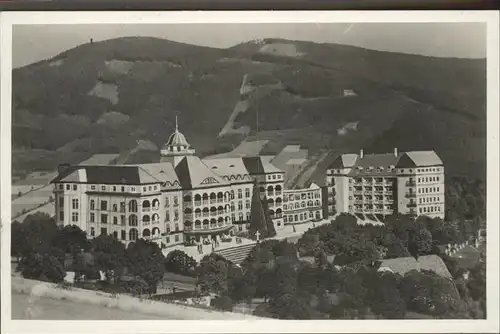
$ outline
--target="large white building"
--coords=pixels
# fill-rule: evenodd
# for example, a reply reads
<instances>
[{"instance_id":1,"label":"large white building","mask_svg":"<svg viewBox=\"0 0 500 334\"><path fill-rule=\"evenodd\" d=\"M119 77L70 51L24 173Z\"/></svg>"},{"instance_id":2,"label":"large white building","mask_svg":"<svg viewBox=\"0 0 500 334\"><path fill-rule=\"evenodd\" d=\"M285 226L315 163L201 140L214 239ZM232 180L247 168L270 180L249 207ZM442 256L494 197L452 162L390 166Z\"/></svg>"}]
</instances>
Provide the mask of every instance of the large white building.
<instances>
[{"instance_id":1,"label":"large white building","mask_svg":"<svg viewBox=\"0 0 500 334\"><path fill-rule=\"evenodd\" d=\"M277 231L284 227L284 173L269 162L272 157L247 157L200 160L176 125L175 132L170 136L167 143L161 151L161 161L156 163L133 165L60 165L58 176L53 180L56 209L56 220L59 225L76 225L86 232L89 237L96 237L102 234L113 234L117 239L127 243L142 238L153 240L163 247L167 247L180 244L186 241L214 238L246 231L249 225L251 202L254 185L257 184L261 195L265 195L269 204L270 212ZM313 199L318 200L316 194Z\"/></svg>"},{"instance_id":2,"label":"large white building","mask_svg":"<svg viewBox=\"0 0 500 334\"><path fill-rule=\"evenodd\" d=\"M328 190L328 210L329 216L337 213L351 213L363 219L381 220L385 216L397 213L444 218L445 212L445 183L443 162L434 151L423 151L399 152L395 149L393 153L377 154L364 154L362 149L360 154L344 154L338 157L327 170L326 183Z\"/></svg>"}]
</instances>

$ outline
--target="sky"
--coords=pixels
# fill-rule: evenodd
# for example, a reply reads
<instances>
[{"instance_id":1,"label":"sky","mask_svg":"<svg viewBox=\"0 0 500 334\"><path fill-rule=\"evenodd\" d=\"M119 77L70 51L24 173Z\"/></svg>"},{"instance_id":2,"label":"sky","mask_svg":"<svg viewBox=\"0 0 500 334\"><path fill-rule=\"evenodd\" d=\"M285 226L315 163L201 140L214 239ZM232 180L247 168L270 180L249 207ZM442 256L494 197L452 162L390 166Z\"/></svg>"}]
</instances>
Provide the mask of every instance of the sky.
<instances>
[{"instance_id":1,"label":"sky","mask_svg":"<svg viewBox=\"0 0 500 334\"><path fill-rule=\"evenodd\" d=\"M90 41L90 37L96 41L128 36L146 36L162 38L185 43L221 48L225 48L247 41L264 38L279 38L326 43L336 43L357 46L375 50L407 53L438 57L481 58L486 57L486 24L482 23L325 23L318 24L308 23L293 24L289 23L270 23L268 24L169 24L73 25L19 25L13 27L13 67L19 67L38 61L51 58L64 51Z\"/></svg>"}]
</instances>

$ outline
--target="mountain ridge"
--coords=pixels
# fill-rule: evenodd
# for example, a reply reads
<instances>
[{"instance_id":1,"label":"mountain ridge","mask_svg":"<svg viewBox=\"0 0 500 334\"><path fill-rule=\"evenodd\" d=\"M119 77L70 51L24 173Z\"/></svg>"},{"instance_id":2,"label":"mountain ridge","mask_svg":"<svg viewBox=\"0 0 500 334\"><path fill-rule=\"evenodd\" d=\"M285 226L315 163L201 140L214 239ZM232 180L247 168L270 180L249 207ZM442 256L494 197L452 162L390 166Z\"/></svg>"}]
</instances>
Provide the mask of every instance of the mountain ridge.
<instances>
[{"instance_id":1,"label":"mountain ridge","mask_svg":"<svg viewBox=\"0 0 500 334\"><path fill-rule=\"evenodd\" d=\"M21 174L34 169L53 169L60 162L78 162L96 153L124 153L136 150L138 140L146 140L160 148L173 130L173 116L178 115L181 129L201 156L229 151L244 140L252 140L259 133L265 132L269 141L262 152L277 153L284 145L298 143L309 148L312 157L326 151L330 152L312 179L321 181L322 168L338 154L363 149L367 151L391 151L396 144L402 150L435 149L449 167L451 174L484 178L486 139L486 76L484 59L440 58L371 50L327 43L267 39L264 51L262 45L242 43L227 49L210 48L148 37L127 37L84 44L48 59L13 70L13 171ZM231 117L234 130L243 127L249 131L242 133L227 132L219 137ZM133 161L153 159L154 154L141 152ZM256 89L241 91L244 78ZM245 112L233 113L237 104L247 105ZM349 123L356 123L356 129L339 131Z\"/></svg>"}]
</instances>

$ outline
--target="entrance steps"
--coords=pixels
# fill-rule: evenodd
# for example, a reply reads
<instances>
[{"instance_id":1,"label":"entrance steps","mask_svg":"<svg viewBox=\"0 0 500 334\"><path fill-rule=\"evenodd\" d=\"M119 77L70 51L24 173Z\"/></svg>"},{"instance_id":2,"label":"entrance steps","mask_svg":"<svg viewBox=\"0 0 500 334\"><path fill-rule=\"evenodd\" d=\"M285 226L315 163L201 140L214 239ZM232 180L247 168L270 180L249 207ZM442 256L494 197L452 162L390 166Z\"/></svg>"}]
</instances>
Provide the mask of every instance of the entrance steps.
<instances>
[{"instance_id":1,"label":"entrance steps","mask_svg":"<svg viewBox=\"0 0 500 334\"><path fill-rule=\"evenodd\" d=\"M215 253L223 257L229 261L235 264L241 264L250 252L255 246L257 244L253 243L247 243L249 244L245 244L232 247L219 250L216 250Z\"/></svg>"}]
</instances>

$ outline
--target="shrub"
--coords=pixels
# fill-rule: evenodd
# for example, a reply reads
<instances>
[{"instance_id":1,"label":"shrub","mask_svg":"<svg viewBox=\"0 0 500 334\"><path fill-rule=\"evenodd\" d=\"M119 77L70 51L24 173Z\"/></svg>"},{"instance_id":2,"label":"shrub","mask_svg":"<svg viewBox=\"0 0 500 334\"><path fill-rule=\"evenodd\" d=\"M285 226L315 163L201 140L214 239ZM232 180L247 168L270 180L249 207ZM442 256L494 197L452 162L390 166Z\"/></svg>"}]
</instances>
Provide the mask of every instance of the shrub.
<instances>
[{"instance_id":1,"label":"shrub","mask_svg":"<svg viewBox=\"0 0 500 334\"><path fill-rule=\"evenodd\" d=\"M221 296L215 298L211 300L211 306L219 310L227 311L231 312L233 309L233 303L232 299L228 296Z\"/></svg>"}]
</instances>

